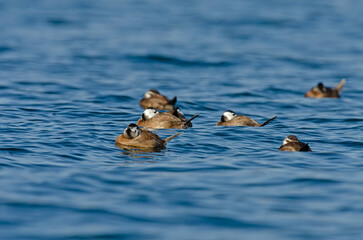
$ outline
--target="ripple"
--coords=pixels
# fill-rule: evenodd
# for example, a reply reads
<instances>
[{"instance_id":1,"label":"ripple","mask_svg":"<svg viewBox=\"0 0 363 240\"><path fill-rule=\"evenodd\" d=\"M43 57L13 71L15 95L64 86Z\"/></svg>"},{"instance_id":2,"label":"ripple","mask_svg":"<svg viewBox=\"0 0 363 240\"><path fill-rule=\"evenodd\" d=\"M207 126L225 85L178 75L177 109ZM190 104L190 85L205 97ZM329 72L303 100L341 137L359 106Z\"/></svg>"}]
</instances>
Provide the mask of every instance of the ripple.
<instances>
[{"instance_id":1,"label":"ripple","mask_svg":"<svg viewBox=\"0 0 363 240\"><path fill-rule=\"evenodd\" d=\"M175 57L162 55L154 54L149 54L147 55L139 55L141 56L135 55L128 55L128 58L131 59L138 61L152 62L170 64L180 66L186 66L205 67L223 67L232 65L232 63L224 61L215 62L207 61L188 60Z\"/></svg>"},{"instance_id":2,"label":"ripple","mask_svg":"<svg viewBox=\"0 0 363 240\"><path fill-rule=\"evenodd\" d=\"M318 60L312 61L312 59L311 59L296 57L289 57L285 56L287 57L280 57L279 59L280 61L305 67L311 69L318 69L328 67L332 64L326 61L316 61Z\"/></svg>"},{"instance_id":3,"label":"ripple","mask_svg":"<svg viewBox=\"0 0 363 240\"><path fill-rule=\"evenodd\" d=\"M94 101L97 103L117 102L126 102L130 101L135 100L135 98L130 96L122 95L114 95L110 94L110 95L101 96L97 96L96 100Z\"/></svg>"},{"instance_id":4,"label":"ripple","mask_svg":"<svg viewBox=\"0 0 363 240\"><path fill-rule=\"evenodd\" d=\"M126 240L145 239L157 239L156 235L147 234L139 233L132 233L128 234L124 233L98 233L100 234L94 233L95 234L89 233L85 233L83 234L70 234L62 235L58 236L61 238L74 239L122 239Z\"/></svg>"},{"instance_id":5,"label":"ripple","mask_svg":"<svg viewBox=\"0 0 363 240\"><path fill-rule=\"evenodd\" d=\"M274 227L269 225L258 223L254 223L251 221L242 221L237 219L225 217L215 216L196 216L194 220L196 224L197 223L204 222L208 224L209 225L220 226L224 226L228 228L252 228L265 229L272 228Z\"/></svg>"},{"instance_id":6,"label":"ripple","mask_svg":"<svg viewBox=\"0 0 363 240\"><path fill-rule=\"evenodd\" d=\"M72 21L70 21L64 18L49 18L48 20L47 18L47 23L48 23L53 26L64 26L72 24Z\"/></svg>"},{"instance_id":7,"label":"ripple","mask_svg":"<svg viewBox=\"0 0 363 240\"><path fill-rule=\"evenodd\" d=\"M232 170L236 170L240 168L230 166L216 165L218 166L208 167L204 167L186 168L173 168L169 167L165 168L159 167L152 167L144 169L143 171L148 172L192 172L211 171L219 171Z\"/></svg>"},{"instance_id":8,"label":"ripple","mask_svg":"<svg viewBox=\"0 0 363 240\"><path fill-rule=\"evenodd\" d=\"M291 180L291 183L302 183L319 184L335 184L340 183L339 181L332 179L313 178L298 178Z\"/></svg>"},{"instance_id":9,"label":"ripple","mask_svg":"<svg viewBox=\"0 0 363 240\"><path fill-rule=\"evenodd\" d=\"M3 151L11 153L28 153L32 152L32 151L22 148L0 148L0 151Z\"/></svg>"},{"instance_id":10,"label":"ripple","mask_svg":"<svg viewBox=\"0 0 363 240\"><path fill-rule=\"evenodd\" d=\"M9 52L13 50L13 48L3 45L1 46L0 44L0 53Z\"/></svg>"},{"instance_id":11,"label":"ripple","mask_svg":"<svg viewBox=\"0 0 363 240\"><path fill-rule=\"evenodd\" d=\"M65 158L78 161L83 161L83 157L78 157L73 155L63 154L58 154L56 155L62 158Z\"/></svg>"},{"instance_id":12,"label":"ripple","mask_svg":"<svg viewBox=\"0 0 363 240\"><path fill-rule=\"evenodd\" d=\"M77 54L73 55L73 58L77 60L95 60L99 61L100 59L100 61L109 60L110 58L109 56L100 54Z\"/></svg>"}]
</instances>

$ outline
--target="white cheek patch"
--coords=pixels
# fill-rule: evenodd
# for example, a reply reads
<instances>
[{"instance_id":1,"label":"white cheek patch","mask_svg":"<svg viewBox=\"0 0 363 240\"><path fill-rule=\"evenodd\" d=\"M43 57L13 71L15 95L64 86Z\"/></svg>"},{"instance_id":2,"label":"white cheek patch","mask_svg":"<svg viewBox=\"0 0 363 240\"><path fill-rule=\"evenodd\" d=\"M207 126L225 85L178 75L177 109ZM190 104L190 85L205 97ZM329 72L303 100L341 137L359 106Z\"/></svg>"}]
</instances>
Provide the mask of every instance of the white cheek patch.
<instances>
[{"instance_id":1,"label":"white cheek patch","mask_svg":"<svg viewBox=\"0 0 363 240\"><path fill-rule=\"evenodd\" d=\"M225 112L223 115L227 121L228 121L232 120L235 116L235 114L230 112Z\"/></svg>"},{"instance_id":2,"label":"white cheek patch","mask_svg":"<svg viewBox=\"0 0 363 240\"><path fill-rule=\"evenodd\" d=\"M285 145L292 142L299 142L297 138L294 138L292 139L288 137L284 139L283 144L284 145Z\"/></svg>"},{"instance_id":3,"label":"white cheek patch","mask_svg":"<svg viewBox=\"0 0 363 240\"><path fill-rule=\"evenodd\" d=\"M135 137L139 135L139 132L137 128L136 127L132 127L134 128L131 128L131 132L133 132L133 134Z\"/></svg>"},{"instance_id":4,"label":"white cheek patch","mask_svg":"<svg viewBox=\"0 0 363 240\"><path fill-rule=\"evenodd\" d=\"M154 109L147 109L144 111L144 115L146 119L150 119L151 118L158 114L160 112L158 112Z\"/></svg>"},{"instance_id":5,"label":"white cheek patch","mask_svg":"<svg viewBox=\"0 0 363 240\"><path fill-rule=\"evenodd\" d=\"M154 94L153 92L149 91L148 91L144 94L144 98L149 99L147 98L151 98Z\"/></svg>"},{"instance_id":6,"label":"white cheek patch","mask_svg":"<svg viewBox=\"0 0 363 240\"><path fill-rule=\"evenodd\" d=\"M177 111L179 115L184 115L182 111L178 108Z\"/></svg>"},{"instance_id":7,"label":"white cheek patch","mask_svg":"<svg viewBox=\"0 0 363 240\"><path fill-rule=\"evenodd\" d=\"M131 139L137 137L139 134L140 133L138 127L133 126L129 126L129 127L125 129L124 134L127 138Z\"/></svg>"}]
</instances>

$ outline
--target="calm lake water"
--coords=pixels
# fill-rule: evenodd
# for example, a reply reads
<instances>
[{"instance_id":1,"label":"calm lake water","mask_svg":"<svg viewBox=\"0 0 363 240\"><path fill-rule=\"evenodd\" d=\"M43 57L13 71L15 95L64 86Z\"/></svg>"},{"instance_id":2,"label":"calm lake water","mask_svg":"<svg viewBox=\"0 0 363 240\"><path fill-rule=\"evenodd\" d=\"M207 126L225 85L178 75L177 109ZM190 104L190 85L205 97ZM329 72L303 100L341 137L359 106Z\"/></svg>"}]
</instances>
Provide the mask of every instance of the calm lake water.
<instances>
[{"instance_id":1,"label":"calm lake water","mask_svg":"<svg viewBox=\"0 0 363 240\"><path fill-rule=\"evenodd\" d=\"M235 239L363 239L363 100L363 1L351 0L290 1L286 0L229 1L207 0L194 1L162 0L149 1L83 0L50 1L46 0L0 1L0 239ZM129 124L137 122L143 111L138 102L149 88L155 88L168 97L178 96L178 105L186 115L201 114L193 122L194 126L173 140L160 153L128 152L115 146L113 141ZM214 126L224 111L229 109L251 117L260 123L274 116L279 118L263 128ZM343 78L348 79L340 99L306 99L304 93L319 82L334 87ZM313 153L277 152L284 138L291 133L309 144ZM158 130L158 134L164 138L180 130Z\"/></svg>"}]
</instances>

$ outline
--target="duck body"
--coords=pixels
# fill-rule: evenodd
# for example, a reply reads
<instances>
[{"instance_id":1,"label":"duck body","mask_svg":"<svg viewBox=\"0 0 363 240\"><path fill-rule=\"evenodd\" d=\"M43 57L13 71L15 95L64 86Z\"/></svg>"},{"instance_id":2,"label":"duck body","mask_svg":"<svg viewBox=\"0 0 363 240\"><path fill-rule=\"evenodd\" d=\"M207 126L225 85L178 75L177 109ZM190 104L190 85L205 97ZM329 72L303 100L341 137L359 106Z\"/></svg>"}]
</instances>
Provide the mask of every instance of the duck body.
<instances>
[{"instance_id":1,"label":"duck body","mask_svg":"<svg viewBox=\"0 0 363 240\"><path fill-rule=\"evenodd\" d=\"M242 115L238 115L234 112L230 110L224 112L220 120L216 125L219 126L246 126L257 127L261 127L266 125L276 118L276 116L270 119L262 124L260 124L254 120L247 116Z\"/></svg>"},{"instance_id":2,"label":"duck body","mask_svg":"<svg viewBox=\"0 0 363 240\"><path fill-rule=\"evenodd\" d=\"M294 135L289 135L283 142L283 146L282 144L278 150L279 151L304 151L311 152L311 150L308 144L306 143L300 142L296 136Z\"/></svg>"},{"instance_id":3,"label":"duck body","mask_svg":"<svg viewBox=\"0 0 363 240\"><path fill-rule=\"evenodd\" d=\"M333 88L327 87L322 84L324 83L320 83L316 86L312 88L307 93L306 91L305 97L312 98L339 98L340 96L340 94L345 84L346 80L344 79L342 79L340 83L336 86Z\"/></svg>"},{"instance_id":4,"label":"duck body","mask_svg":"<svg viewBox=\"0 0 363 240\"><path fill-rule=\"evenodd\" d=\"M191 119L187 120L184 116L181 111L177 112L178 111L172 112L164 112L162 113L153 108L149 108L144 111L144 112L141 118L138 120L137 125L140 126L148 128L163 129L173 128L180 129L185 129L192 126L191 121L193 119L199 115L194 115ZM181 114L181 118L177 113Z\"/></svg>"},{"instance_id":5,"label":"duck body","mask_svg":"<svg viewBox=\"0 0 363 240\"><path fill-rule=\"evenodd\" d=\"M260 127L260 124L254 120L249 117L243 115L239 115L228 121L220 121L216 124L219 126L247 126L256 127Z\"/></svg>"},{"instance_id":6,"label":"duck body","mask_svg":"<svg viewBox=\"0 0 363 240\"><path fill-rule=\"evenodd\" d=\"M161 148L166 146L165 141L159 137L159 136L154 133L150 131L144 130L139 131L141 132L139 136L132 139L126 138L123 134L118 136L116 139L116 144L117 144L130 147L145 148Z\"/></svg>"},{"instance_id":7,"label":"duck body","mask_svg":"<svg viewBox=\"0 0 363 240\"><path fill-rule=\"evenodd\" d=\"M145 93L144 97L140 101L140 107L141 105L144 109L151 108L149 107L154 108L158 110L173 110L175 104L177 100L177 97L175 97L171 100L169 100L166 96L162 95L155 89L150 89Z\"/></svg>"},{"instance_id":8,"label":"duck body","mask_svg":"<svg viewBox=\"0 0 363 240\"><path fill-rule=\"evenodd\" d=\"M150 131L143 129L139 128L136 124L131 124L125 129L124 133L118 136L117 137L115 141L116 145L118 145L122 147L131 148L153 148L151 149L165 148L167 142L174 138L175 137L181 134L182 132L167 138L165 140L160 138L158 135Z\"/></svg>"},{"instance_id":9,"label":"duck body","mask_svg":"<svg viewBox=\"0 0 363 240\"><path fill-rule=\"evenodd\" d=\"M115 140L116 144L123 146L141 148L160 148L165 147L166 144L164 140L162 139L156 134L152 132L147 130L141 129L136 125L135 124L131 124L125 129L124 134L119 135Z\"/></svg>"}]
</instances>

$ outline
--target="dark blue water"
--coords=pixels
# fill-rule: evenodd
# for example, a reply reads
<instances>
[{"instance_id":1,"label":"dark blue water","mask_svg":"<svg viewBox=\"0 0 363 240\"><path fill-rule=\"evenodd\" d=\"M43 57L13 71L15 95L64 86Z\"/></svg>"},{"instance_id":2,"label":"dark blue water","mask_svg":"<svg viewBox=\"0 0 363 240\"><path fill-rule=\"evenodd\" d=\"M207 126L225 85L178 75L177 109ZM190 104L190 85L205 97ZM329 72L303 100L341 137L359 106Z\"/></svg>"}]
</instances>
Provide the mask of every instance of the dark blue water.
<instances>
[{"instance_id":1,"label":"dark blue water","mask_svg":"<svg viewBox=\"0 0 363 240\"><path fill-rule=\"evenodd\" d=\"M0 1L0 239L320 239L363 239L363 233L363 103L362 99L363 89L363 2L358 0L289 1L285 0L229 1L207 0L196 1L158 0L153 1L75 0ZM178 96L178 104L187 116L199 113L192 128L170 142L165 150L156 153L128 152L114 146L114 140L129 123L136 122L143 110L137 103L148 88L156 88L169 97ZM278 119L263 128L233 127L228 128L214 126L226 109L250 116L260 123L276 115ZM348 80L340 99L306 99L304 93L319 82L333 87L343 77ZM282 153L277 151L284 138L293 133L313 148L311 153ZM161 130L157 132L164 138L179 131Z\"/></svg>"}]
</instances>

